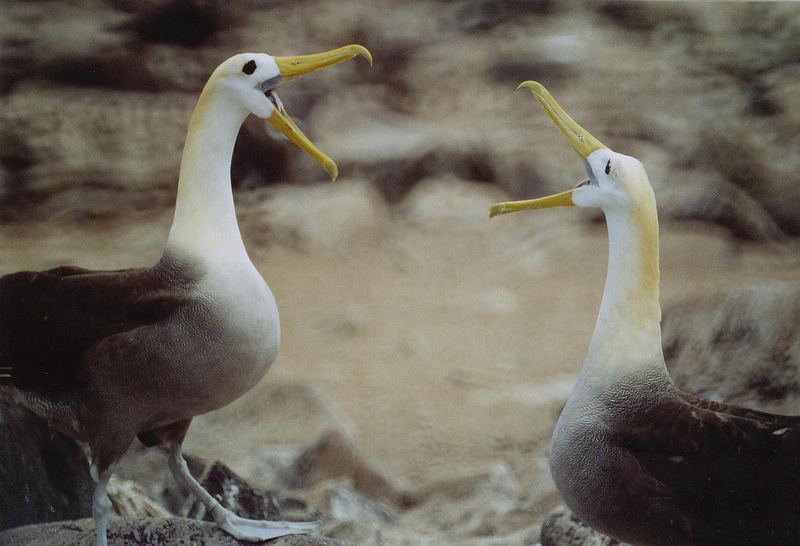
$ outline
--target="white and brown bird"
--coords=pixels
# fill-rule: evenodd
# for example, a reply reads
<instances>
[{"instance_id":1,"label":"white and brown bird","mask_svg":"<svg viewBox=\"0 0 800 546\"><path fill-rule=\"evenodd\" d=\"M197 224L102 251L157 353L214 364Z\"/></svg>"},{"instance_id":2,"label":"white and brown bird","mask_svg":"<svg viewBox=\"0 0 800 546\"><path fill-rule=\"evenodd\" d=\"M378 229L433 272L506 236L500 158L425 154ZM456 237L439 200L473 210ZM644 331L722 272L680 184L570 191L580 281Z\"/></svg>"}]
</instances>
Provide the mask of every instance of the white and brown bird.
<instances>
[{"instance_id":1,"label":"white and brown bird","mask_svg":"<svg viewBox=\"0 0 800 546\"><path fill-rule=\"evenodd\" d=\"M597 530L629 544L654 546L733 545L800 545L800 417L775 415L706 400L680 391L670 378L662 355L659 292L659 228L654 193L642 164L637 159L611 151L570 118L541 84L527 81L519 86L528 89L584 160L589 178L569 191L540 199L495 204L490 210L490 217L516 211L564 206L599 207L605 214L609 239L608 269L603 297L591 342L578 380L555 426L550 457L551 474L562 497L575 514Z\"/></svg>"},{"instance_id":2,"label":"white and brown bird","mask_svg":"<svg viewBox=\"0 0 800 546\"><path fill-rule=\"evenodd\" d=\"M324 53L285 57L243 52L225 61L212 73L199 98L190 121L181 162L174 219L161 259L151 268L116 271L90 271L75 267L62 267L40 272L20 272L0 277L0 400L24 406L69 436L88 443L92 455L91 472L97 483L93 503L98 545L105 545L109 508L106 487L115 465L137 436L146 446L167 445L170 451L170 467L176 478L203 502L220 527L238 539L254 541L314 530L313 523L256 521L240 518L220 505L189 473L180 447L193 417L219 408L239 398L263 377L278 353L280 333L278 311L272 293L246 252L236 220L230 175L232 152L241 124L250 113L264 119L322 164L332 179L337 177L336 165L305 137L286 113L274 90L286 80L359 56L372 59L363 46L350 45Z\"/></svg>"}]
</instances>

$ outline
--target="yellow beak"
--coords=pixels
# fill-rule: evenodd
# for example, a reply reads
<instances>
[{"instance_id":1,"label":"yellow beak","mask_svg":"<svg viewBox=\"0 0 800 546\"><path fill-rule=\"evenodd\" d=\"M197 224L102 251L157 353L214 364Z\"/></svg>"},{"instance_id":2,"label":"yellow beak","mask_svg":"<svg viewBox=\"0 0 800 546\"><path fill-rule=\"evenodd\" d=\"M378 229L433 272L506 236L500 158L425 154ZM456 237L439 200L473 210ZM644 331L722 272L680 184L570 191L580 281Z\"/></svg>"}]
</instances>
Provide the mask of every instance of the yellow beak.
<instances>
[{"instance_id":1,"label":"yellow beak","mask_svg":"<svg viewBox=\"0 0 800 546\"><path fill-rule=\"evenodd\" d=\"M593 152L606 147L598 140L573 120L560 106L545 87L540 83L533 81L527 81L520 84L517 89L529 88L533 95L565 137L578 153L585 159Z\"/></svg>"},{"instance_id":2,"label":"yellow beak","mask_svg":"<svg viewBox=\"0 0 800 546\"><path fill-rule=\"evenodd\" d=\"M564 192L549 196L535 199L498 203L491 206L489 213L490 218L499 215L524 210L547 208L563 206L575 206L571 198L574 188Z\"/></svg>"},{"instance_id":3,"label":"yellow beak","mask_svg":"<svg viewBox=\"0 0 800 546\"><path fill-rule=\"evenodd\" d=\"M526 81L518 86L518 90L524 88L530 89L535 98L565 137L579 154L585 159L592 153L605 147L602 143L574 121L560 106L543 85L534 81ZM490 218L502 214L519 211L564 206L574 206L572 199L573 189L547 197L521 201L497 203L491 206L489 213Z\"/></svg>"},{"instance_id":4,"label":"yellow beak","mask_svg":"<svg viewBox=\"0 0 800 546\"><path fill-rule=\"evenodd\" d=\"M288 79L303 75L350 59L357 56L364 56L372 65L372 57L368 50L362 46L353 44L326 52L317 54L282 57L274 57L280 71L281 76ZM279 102L278 107L273 109L273 113L266 119L269 123L318 162L334 181L338 175L338 169L334 161L312 143L297 126Z\"/></svg>"},{"instance_id":5,"label":"yellow beak","mask_svg":"<svg viewBox=\"0 0 800 546\"><path fill-rule=\"evenodd\" d=\"M357 56L362 56L367 59L370 65L372 65L372 57L369 51L364 47L356 44L352 44L337 49L322 53L306 55L279 57L274 57L280 71L281 76L288 78L303 75L353 58Z\"/></svg>"}]
</instances>

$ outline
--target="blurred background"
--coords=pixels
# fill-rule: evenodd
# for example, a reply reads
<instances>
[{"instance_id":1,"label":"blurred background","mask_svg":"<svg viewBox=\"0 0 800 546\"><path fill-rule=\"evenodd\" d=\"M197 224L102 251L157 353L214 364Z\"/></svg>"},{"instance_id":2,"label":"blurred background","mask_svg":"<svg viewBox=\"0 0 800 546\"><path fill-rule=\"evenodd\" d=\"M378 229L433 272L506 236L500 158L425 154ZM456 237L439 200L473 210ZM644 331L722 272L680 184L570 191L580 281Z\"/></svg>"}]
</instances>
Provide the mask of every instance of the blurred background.
<instances>
[{"instance_id":1,"label":"blurred background","mask_svg":"<svg viewBox=\"0 0 800 546\"><path fill-rule=\"evenodd\" d=\"M586 176L581 161L527 92L514 92L521 80L543 82L567 111L607 146L642 160L656 191L661 222L665 354L676 382L693 393L775 411L800 413L800 244L800 6L793 3L702 3L551 0L372 1L324 0L74 0L65 2L3 0L0 23L0 273L66 264L105 269L152 265L159 257L171 222L182 143L194 102L212 69L242 50L282 55L320 52L353 42L370 48L374 67L358 59L282 86L280 98L310 138L339 164L340 179L332 184L318 165L252 117L245 122L236 145L232 172L242 233L251 257L275 293L282 316L282 351L266 378L241 401L194 421L185 450L204 460L220 460L259 486L292 490L325 513L328 535L366 544L535 544L546 515L561 503L548 474L547 455L553 425L580 369L602 293L607 243L601 214L566 208L488 220L488 206L501 199L537 197L570 188ZM159 480L132 463L127 475L157 499Z\"/></svg>"}]
</instances>

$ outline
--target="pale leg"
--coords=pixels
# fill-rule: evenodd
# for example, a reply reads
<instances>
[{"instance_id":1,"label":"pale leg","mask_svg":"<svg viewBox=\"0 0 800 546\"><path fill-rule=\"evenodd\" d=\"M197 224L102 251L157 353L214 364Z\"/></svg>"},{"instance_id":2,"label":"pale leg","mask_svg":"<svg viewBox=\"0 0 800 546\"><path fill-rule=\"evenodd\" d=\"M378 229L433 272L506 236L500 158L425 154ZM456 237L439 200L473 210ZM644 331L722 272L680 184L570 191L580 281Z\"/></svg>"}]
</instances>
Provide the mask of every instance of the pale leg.
<instances>
[{"instance_id":1,"label":"pale leg","mask_svg":"<svg viewBox=\"0 0 800 546\"><path fill-rule=\"evenodd\" d=\"M97 484L94 490L92 512L95 523L96 537L96 542L97 546L107 546L107 528L110 510L112 506L107 494L107 486L110 475L103 477L99 477L94 466L91 473Z\"/></svg>"},{"instance_id":2,"label":"pale leg","mask_svg":"<svg viewBox=\"0 0 800 546\"><path fill-rule=\"evenodd\" d=\"M244 519L225 508L200 485L189 472L187 464L182 456L180 444L172 444L169 461L170 467L177 481L189 489L206 507L220 528L237 539L256 542L288 535L310 533L317 529L318 523L267 521Z\"/></svg>"}]
</instances>

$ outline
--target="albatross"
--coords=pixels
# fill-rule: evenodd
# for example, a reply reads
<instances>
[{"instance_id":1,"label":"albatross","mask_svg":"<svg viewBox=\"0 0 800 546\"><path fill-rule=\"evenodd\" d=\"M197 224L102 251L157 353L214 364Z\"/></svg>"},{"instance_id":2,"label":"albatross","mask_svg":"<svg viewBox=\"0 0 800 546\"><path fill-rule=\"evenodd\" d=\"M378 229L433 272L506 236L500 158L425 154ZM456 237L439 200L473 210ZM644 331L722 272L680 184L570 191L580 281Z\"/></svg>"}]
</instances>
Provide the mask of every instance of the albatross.
<instances>
[{"instance_id":1,"label":"albatross","mask_svg":"<svg viewBox=\"0 0 800 546\"><path fill-rule=\"evenodd\" d=\"M180 448L193 417L220 408L242 396L264 376L279 351L279 313L271 291L247 255L237 223L230 177L231 160L237 133L250 113L268 122L322 165L332 180L338 175L335 163L307 139L286 112L274 89L286 81L360 55L372 63L371 54L362 46L350 45L323 53L282 57L259 53L243 53L231 57L214 70L201 93L190 120L181 161L174 218L161 259L151 268L96 272L68 265L40 272L20 272L0 277L0 400L26 407L72 438L89 443L92 476L96 483L92 505L98 546L105 546L109 508L107 485L115 465L136 437L146 446L166 445L169 450L169 465L176 479L200 499L221 529L240 540L255 541L315 530L315 523L247 520L222 507L190 474Z\"/></svg>"},{"instance_id":2,"label":"albatross","mask_svg":"<svg viewBox=\"0 0 800 546\"><path fill-rule=\"evenodd\" d=\"M608 270L599 313L580 376L554 428L549 466L558 490L571 510L587 524L616 539L636 545L663 546L716 545L777 545L800 544L800 417L776 415L707 400L679 391L669 376L662 353L659 294L659 230L654 193L640 160L609 150L571 118L541 84L530 81L519 86L529 90L584 161L589 178L567 191L544 198L494 204L490 209L490 217L517 211L567 206L598 207L605 213L609 242Z\"/></svg>"}]
</instances>

